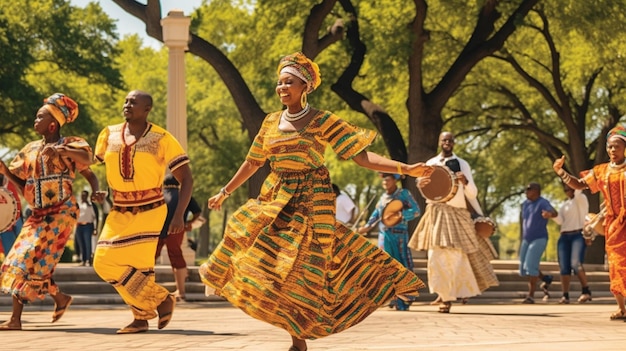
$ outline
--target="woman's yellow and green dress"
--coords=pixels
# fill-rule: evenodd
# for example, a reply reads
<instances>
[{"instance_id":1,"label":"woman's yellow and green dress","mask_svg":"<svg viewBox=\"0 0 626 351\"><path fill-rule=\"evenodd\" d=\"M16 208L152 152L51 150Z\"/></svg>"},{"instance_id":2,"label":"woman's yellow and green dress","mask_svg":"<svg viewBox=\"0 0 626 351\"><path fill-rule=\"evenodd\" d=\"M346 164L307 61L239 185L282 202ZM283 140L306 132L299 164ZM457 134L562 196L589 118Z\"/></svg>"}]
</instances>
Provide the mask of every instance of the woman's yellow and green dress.
<instances>
[{"instance_id":1,"label":"woman's yellow and green dress","mask_svg":"<svg viewBox=\"0 0 626 351\"><path fill-rule=\"evenodd\" d=\"M314 339L342 331L358 323L395 295L418 296L417 290L425 285L415 274L364 238L335 220L335 199L328 170L324 165L324 151L328 144L341 159L350 159L366 148L377 135L373 132L355 127L327 111L319 111L302 131L286 132L278 130L281 112L272 113L267 116L247 155L247 161L260 166L268 159L272 171L263 184L259 197L248 201L234 213L228 222L224 238L200 270L202 281L249 315L287 330L293 337Z\"/></svg>"}]
</instances>

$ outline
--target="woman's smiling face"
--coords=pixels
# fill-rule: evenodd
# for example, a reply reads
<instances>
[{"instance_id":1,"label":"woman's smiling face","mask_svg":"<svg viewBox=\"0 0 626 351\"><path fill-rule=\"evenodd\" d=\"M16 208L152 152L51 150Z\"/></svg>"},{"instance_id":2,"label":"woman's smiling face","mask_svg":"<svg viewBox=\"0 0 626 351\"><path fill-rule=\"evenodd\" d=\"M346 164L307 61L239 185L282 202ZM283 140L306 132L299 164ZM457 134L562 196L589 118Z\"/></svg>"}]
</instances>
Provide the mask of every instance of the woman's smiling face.
<instances>
[{"instance_id":1,"label":"woman's smiling face","mask_svg":"<svg viewBox=\"0 0 626 351\"><path fill-rule=\"evenodd\" d=\"M276 92L280 99L282 104L286 106L290 106L295 104L299 104L302 94L306 88L306 83L299 78L289 73L281 73L278 79L276 87Z\"/></svg>"}]
</instances>

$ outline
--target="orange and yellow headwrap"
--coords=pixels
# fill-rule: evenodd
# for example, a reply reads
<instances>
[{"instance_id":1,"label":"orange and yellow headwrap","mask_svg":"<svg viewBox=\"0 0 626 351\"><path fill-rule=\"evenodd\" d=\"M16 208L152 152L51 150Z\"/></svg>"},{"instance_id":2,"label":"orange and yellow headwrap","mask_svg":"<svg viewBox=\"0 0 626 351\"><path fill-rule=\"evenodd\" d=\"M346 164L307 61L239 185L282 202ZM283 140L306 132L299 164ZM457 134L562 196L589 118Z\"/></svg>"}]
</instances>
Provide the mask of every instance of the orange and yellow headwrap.
<instances>
[{"instance_id":1,"label":"orange and yellow headwrap","mask_svg":"<svg viewBox=\"0 0 626 351\"><path fill-rule=\"evenodd\" d=\"M70 123L74 121L77 117L79 112L78 105L75 101L61 93L56 93L43 100L44 102L44 108L50 112L53 117L57 120L60 126L62 126L66 123Z\"/></svg>"},{"instance_id":2,"label":"orange and yellow headwrap","mask_svg":"<svg viewBox=\"0 0 626 351\"><path fill-rule=\"evenodd\" d=\"M318 65L309 59L301 52L296 52L296 53L283 57L280 61L278 66L277 73L279 75L284 72L292 74L303 80L308 85L307 93L313 92L321 83L321 78Z\"/></svg>"},{"instance_id":3,"label":"orange and yellow headwrap","mask_svg":"<svg viewBox=\"0 0 626 351\"><path fill-rule=\"evenodd\" d=\"M612 137L617 137L621 139L625 142L626 142L626 129L622 126L616 126L608 132L606 137L607 141Z\"/></svg>"}]
</instances>

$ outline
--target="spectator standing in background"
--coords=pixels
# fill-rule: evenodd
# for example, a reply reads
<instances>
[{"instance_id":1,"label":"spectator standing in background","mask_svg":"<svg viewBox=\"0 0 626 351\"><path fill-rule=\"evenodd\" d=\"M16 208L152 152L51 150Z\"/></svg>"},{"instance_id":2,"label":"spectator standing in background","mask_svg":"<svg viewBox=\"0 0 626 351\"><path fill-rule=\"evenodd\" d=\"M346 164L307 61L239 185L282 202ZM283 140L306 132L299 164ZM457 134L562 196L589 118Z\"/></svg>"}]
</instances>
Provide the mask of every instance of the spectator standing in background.
<instances>
[{"instance_id":1,"label":"spectator standing in background","mask_svg":"<svg viewBox=\"0 0 626 351\"><path fill-rule=\"evenodd\" d=\"M333 183L332 186L333 190L336 195L336 219L344 224L348 226L352 226L356 218L357 211L357 207L349 196L341 192L338 186Z\"/></svg>"},{"instance_id":2,"label":"spectator standing in background","mask_svg":"<svg viewBox=\"0 0 626 351\"><path fill-rule=\"evenodd\" d=\"M552 219L560 225L560 235L557 246L561 281L563 294L559 302L561 304L569 304L570 300L569 293L572 272L577 276L582 287L582 292L578 300L580 304L591 300L591 293L587 281L586 273L583 267L586 246L591 243L591 239L586 240L582 233L586 215L588 214L589 206L586 195L582 193L582 190L576 190L566 185L562 185L567 198L559 210L558 215Z\"/></svg>"},{"instance_id":3,"label":"spectator standing in background","mask_svg":"<svg viewBox=\"0 0 626 351\"><path fill-rule=\"evenodd\" d=\"M525 190L527 199L523 202L521 216L522 221L521 230L520 265L520 275L524 277L528 277L528 293L523 303L530 304L534 304L534 297L537 281L542 280L541 287L544 293L544 300L549 299L548 289L554 278L550 275L543 275L539 268L542 255L544 254L547 245L548 237L547 227L548 219L558 216L557 211L553 208L549 201L541 196L541 185L535 182L528 184Z\"/></svg>"},{"instance_id":4,"label":"spectator standing in background","mask_svg":"<svg viewBox=\"0 0 626 351\"><path fill-rule=\"evenodd\" d=\"M89 192L85 190L81 192L81 199L78 204L80 210L75 233L75 238L80 248L80 254L81 266L92 266L92 238L97 236L98 218L98 208L89 199Z\"/></svg>"}]
</instances>

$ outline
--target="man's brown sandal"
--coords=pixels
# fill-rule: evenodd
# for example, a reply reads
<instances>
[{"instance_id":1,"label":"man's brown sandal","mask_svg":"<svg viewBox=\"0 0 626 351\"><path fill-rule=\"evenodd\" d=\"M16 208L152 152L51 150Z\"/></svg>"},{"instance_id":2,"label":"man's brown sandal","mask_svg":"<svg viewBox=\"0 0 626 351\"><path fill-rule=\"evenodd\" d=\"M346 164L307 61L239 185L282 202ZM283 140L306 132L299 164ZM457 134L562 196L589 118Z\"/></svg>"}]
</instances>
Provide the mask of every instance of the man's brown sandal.
<instances>
[{"instance_id":1,"label":"man's brown sandal","mask_svg":"<svg viewBox=\"0 0 626 351\"><path fill-rule=\"evenodd\" d=\"M170 294L167 297L157 308L159 318L158 323L158 329L162 329L166 327L172 319L172 315L176 304L176 299L174 295ZM167 308L168 307L162 307L163 305L168 303L168 299L171 307Z\"/></svg>"}]
</instances>

